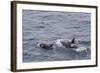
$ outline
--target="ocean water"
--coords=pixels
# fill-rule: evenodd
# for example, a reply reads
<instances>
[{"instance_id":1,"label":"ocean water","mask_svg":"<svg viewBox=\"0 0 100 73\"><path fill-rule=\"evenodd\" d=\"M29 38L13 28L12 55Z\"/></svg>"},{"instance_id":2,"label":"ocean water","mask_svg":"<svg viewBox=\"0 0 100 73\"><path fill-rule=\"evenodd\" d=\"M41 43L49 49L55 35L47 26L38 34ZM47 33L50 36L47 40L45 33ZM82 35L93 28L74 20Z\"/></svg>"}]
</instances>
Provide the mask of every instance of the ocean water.
<instances>
[{"instance_id":1,"label":"ocean water","mask_svg":"<svg viewBox=\"0 0 100 73\"><path fill-rule=\"evenodd\" d=\"M80 60L91 59L91 15L90 13L74 12L70 12L52 11L48 11L30 10L23 10L22 13L23 14L22 17L23 37L23 62L36 62L53 61L59 61L76 60ZM49 50L44 49L37 46L37 42L44 42L53 43L55 40L60 39L67 39L69 40L73 38L74 37L80 40L80 44L88 48L88 52L86 54L85 52L81 53L77 53L73 51L69 51L65 49L57 48L56 48Z\"/></svg>"}]
</instances>

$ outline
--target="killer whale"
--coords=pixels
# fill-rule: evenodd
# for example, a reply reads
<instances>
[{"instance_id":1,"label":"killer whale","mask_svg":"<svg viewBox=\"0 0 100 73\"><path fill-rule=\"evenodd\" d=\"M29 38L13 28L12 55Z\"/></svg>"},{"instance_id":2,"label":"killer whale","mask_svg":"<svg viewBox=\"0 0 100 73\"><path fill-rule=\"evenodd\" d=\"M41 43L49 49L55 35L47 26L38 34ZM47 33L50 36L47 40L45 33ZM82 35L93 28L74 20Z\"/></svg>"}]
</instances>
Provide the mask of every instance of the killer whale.
<instances>
[{"instance_id":1,"label":"killer whale","mask_svg":"<svg viewBox=\"0 0 100 73\"><path fill-rule=\"evenodd\" d=\"M76 52L82 52L85 51L86 53L88 48L81 46L78 39L74 38L73 39L69 41L69 40L64 39L60 39L56 40L55 44L59 47L64 48L66 48Z\"/></svg>"}]
</instances>

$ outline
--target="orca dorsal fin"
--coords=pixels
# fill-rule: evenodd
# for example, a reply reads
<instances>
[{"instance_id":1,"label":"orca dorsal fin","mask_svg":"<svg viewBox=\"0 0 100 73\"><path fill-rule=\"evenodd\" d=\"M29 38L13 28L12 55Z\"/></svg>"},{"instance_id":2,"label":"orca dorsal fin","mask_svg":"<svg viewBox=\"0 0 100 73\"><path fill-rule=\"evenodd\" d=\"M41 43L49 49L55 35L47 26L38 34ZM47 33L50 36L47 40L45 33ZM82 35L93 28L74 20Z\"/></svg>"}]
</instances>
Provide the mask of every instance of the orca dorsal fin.
<instances>
[{"instance_id":1,"label":"orca dorsal fin","mask_svg":"<svg viewBox=\"0 0 100 73\"><path fill-rule=\"evenodd\" d=\"M75 38L73 38L71 42L71 43L75 43Z\"/></svg>"}]
</instances>

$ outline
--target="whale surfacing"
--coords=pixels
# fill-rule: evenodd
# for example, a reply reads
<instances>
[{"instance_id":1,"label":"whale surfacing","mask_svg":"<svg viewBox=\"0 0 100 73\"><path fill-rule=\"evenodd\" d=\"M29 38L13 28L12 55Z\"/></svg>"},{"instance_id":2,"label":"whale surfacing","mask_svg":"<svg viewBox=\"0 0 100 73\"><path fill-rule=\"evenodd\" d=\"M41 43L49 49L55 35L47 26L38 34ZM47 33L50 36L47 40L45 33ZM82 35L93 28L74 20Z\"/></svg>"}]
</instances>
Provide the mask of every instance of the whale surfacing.
<instances>
[{"instance_id":1,"label":"whale surfacing","mask_svg":"<svg viewBox=\"0 0 100 73\"><path fill-rule=\"evenodd\" d=\"M79 40L75 38L74 37L71 41L63 39L59 39L55 41L57 42L55 42L58 47L64 48L77 52L83 52L83 51L87 52L87 48L85 47L81 47L79 43Z\"/></svg>"},{"instance_id":2,"label":"whale surfacing","mask_svg":"<svg viewBox=\"0 0 100 73\"><path fill-rule=\"evenodd\" d=\"M53 49L53 44L47 43L38 43L37 46L41 48L47 49L50 50L48 49Z\"/></svg>"}]
</instances>

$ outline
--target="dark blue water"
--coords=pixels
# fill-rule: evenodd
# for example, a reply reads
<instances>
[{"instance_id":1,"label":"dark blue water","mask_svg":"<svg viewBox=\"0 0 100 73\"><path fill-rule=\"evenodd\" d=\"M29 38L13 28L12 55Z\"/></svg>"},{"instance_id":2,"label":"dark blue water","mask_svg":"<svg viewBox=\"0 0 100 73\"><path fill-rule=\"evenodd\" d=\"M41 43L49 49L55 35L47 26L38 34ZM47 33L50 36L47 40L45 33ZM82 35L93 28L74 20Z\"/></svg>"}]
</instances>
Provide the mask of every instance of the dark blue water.
<instances>
[{"instance_id":1,"label":"dark blue water","mask_svg":"<svg viewBox=\"0 0 100 73\"><path fill-rule=\"evenodd\" d=\"M90 53L91 47L91 39L90 41L91 33L90 35L91 31L91 15L90 13L72 12L67 12L45 11L26 10L25 11L24 9L22 13L23 15L23 20L22 18L23 24L23 62L38 62L47 61L51 61L72 60L79 60L90 59L91 57L91 51ZM64 49L57 48L49 50L47 50L37 47L37 42L41 42L44 41L52 43L53 42L58 39L72 39L74 37L80 40L82 45L88 48L88 52L86 53L77 53L73 51L69 51Z\"/></svg>"}]
</instances>

